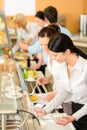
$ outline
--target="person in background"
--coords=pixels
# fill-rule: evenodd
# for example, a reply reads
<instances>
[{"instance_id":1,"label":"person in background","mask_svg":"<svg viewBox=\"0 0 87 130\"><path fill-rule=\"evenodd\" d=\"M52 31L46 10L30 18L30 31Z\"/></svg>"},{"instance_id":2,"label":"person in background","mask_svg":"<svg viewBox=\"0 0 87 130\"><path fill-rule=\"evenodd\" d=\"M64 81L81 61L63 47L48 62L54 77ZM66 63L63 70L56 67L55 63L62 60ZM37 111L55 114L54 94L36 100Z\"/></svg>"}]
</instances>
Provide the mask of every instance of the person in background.
<instances>
[{"instance_id":1,"label":"person in background","mask_svg":"<svg viewBox=\"0 0 87 130\"><path fill-rule=\"evenodd\" d=\"M72 115L65 115L61 117L61 120L57 118L54 119L54 121L58 124L62 125L66 125L70 123L71 122L73 123L76 129L77 130L87 130L87 55L86 55L81 51L77 48L75 47L71 39L66 34L62 33L59 33L50 39L50 40L48 44L49 54L50 52L51 57L57 61L60 65L59 74L60 82L61 86L58 91L59 91L58 95L57 93L53 100L46 105L47 106L42 109L43 108L35 108L35 110L38 116L41 116L46 114L52 111L53 110L65 101L68 96L71 95L72 107Z\"/></svg>"},{"instance_id":2,"label":"person in background","mask_svg":"<svg viewBox=\"0 0 87 130\"><path fill-rule=\"evenodd\" d=\"M41 51L42 51L42 47L40 45L39 41L37 41L36 44L32 45L34 46L29 46L26 44L23 45L22 43L22 48L26 50L32 55L33 55ZM43 11L37 11L35 15L35 20L36 24L39 24L37 25L41 28L40 29L44 27L45 26L47 26L47 23L46 23Z\"/></svg>"},{"instance_id":3,"label":"person in background","mask_svg":"<svg viewBox=\"0 0 87 130\"><path fill-rule=\"evenodd\" d=\"M18 34L17 39L17 44L13 47L12 51L13 49L13 53L15 53L20 47L25 50L27 49L25 49L26 47L23 45L27 45L28 48L28 45L30 45L30 46L34 44L35 44L38 39L38 32L40 31L40 27L35 23L31 22L27 22L26 17L24 14L20 13L16 14L13 18L14 19L12 19L16 26L17 30L17 36ZM20 46L19 44L20 42Z\"/></svg>"},{"instance_id":4,"label":"person in background","mask_svg":"<svg viewBox=\"0 0 87 130\"><path fill-rule=\"evenodd\" d=\"M45 20L45 17L43 11L37 11L35 15L35 20L38 25L42 28L46 26L47 26L47 24Z\"/></svg>"},{"instance_id":5,"label":"person in background","mask_svg":"<svg viewBox=\"0 0 87 130\"><path fill-rule=\"evenodd\" d=\"M39 52L34 55L35 59L34 59L36 62L37 63L29 67L31 68L31 69L39 71L43 71L42 72L45 76L45 68L47 65L47 57L49 56L45 55L47 54L42 51Z\"/></svg>"},{"instance_id":6,"label":"person in background","mask_svg":"<svg viewBox=\"0 0 87 130\"><path fill-rule=\"evenodd\" d=\"M34 55L35 53L35 55L38 59L38 60L37 64L30 66L31 69L36 70L40 70L45 74L46 58L46 54L44 59L42 49L39 45L39 47L38 51L36 54L34 46L33 45L37 44L39 42L38 39L38 33L40 29L40 28L37 24L29 22L26 21L26 16L23 14L20 13L18 14L17 15L13 17L13 20L17 27L18 37L19 44L18 42L17 45L17 46L26 51L28 51L29 47L30 49L32 45L32 48L34 51L34 53L33 53L32 52L28 54L32 54ZM13 49L14 51L14 48Z\"/></svg>"},{"instance_id":7,"label":"person in background","mask_svg":"<svg viewBox=\"0 0 87 130\"><path fill-rule=\"evenodd\" d=\"M49 24L57 24L60 28L61 32L69 36L70 38L72 36L71 32L66 28L59 25L58 22L58 13L56 8L52 6L49 6L45 8L43 12L44 12L45 20L49 26Z\"/></svg>"},{"instance_id":8,"label":"person in background","mask_svg":"<svg viewBox=\"0 0 87 130\"><path fill-rule=\"evenodd\" d=\"M45 20L45 17L43 11L37 11L35 15L35 21L40 27L41 28L45 27L46 25L47 27L47 24ZM36 44L32 45L34 46L28 47L26 46L26 50L28 48L28 52L33 55L39 52L40 51L42 51L42 48L39 41L37 41Z\"/></svg>"},{"instance_id":9,"label":"person in background","mask_svg":"<svg viewBox=\"0 0 87 130\"><path fill-rule=\"evenodd\" d=\"M38 25L40 25L44 27L45 26L52 24L57 24L60 28L61 32L64 33L70 37L72 37L72 35L70 31L66 28L59 25L58 22L58 13L56 8L52 6L49 6L45 8L43 12L41 11L40 13L39 10L36 14L36 16L40 18L43 17L44 18L45 16L45 22L47 23L43 24L42 23L39 19ZM33 54L34 54L34 51L36 53L37 52L42 49L41 48L41 47L39 42L37 42L34 46L35 49L32 48L34 47L29 47L30 48L27 47L25 48L28 48L28 51ZM44 12L44 16L43 14Z\"/></svg>"}]
</instances>

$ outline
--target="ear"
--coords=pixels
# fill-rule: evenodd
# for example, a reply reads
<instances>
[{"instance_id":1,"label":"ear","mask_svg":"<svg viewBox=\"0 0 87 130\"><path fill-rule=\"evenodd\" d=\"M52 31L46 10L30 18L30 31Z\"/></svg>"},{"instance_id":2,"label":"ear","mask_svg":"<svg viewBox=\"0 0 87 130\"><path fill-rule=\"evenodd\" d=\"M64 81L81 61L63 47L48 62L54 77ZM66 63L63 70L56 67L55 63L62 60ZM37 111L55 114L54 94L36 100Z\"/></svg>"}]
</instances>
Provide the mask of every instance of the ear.
<instances>
[{"instance_id":1,"label":"ear","mask_svg":"<svg viewBox=\"0 0 87 130\"><path fill-rule=\"evenodd\" d=\"M65 54L68 54L66 55L70 54L70 49L66 49Z\"/></svg>"}]
</instances>

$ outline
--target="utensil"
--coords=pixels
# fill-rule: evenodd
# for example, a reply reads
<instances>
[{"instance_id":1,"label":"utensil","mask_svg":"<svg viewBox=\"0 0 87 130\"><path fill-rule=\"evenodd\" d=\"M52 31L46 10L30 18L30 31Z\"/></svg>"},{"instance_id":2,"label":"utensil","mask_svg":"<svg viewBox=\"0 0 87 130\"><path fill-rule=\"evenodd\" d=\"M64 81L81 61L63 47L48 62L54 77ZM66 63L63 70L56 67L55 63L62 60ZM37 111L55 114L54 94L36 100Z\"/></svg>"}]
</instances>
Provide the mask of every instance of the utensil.
<instances>
[{"instance_id":1,"label":"utensil","mask_svg":"<svg viewBox=\"0 0 87 130\"><path fill-rule=\"evenodd\" d=\"M34 95L36 87L38 86L36 85L33 89L32 93L30 93L30 96Z\"/></svg>"}]
</instances>

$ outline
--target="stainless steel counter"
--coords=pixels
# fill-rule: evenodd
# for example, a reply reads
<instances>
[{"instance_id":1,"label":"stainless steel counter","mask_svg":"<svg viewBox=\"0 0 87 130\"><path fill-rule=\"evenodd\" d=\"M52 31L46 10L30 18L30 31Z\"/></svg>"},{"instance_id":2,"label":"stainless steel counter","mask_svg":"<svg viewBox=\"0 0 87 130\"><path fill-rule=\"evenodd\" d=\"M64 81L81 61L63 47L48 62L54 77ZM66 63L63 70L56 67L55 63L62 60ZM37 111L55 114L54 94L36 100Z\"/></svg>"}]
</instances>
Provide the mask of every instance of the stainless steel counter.
<instances>
[{"instance_id":1,"label":"stainless steel counter","mask_svg":"<svg viewBox=\"0 0 87 130\"><path fill-rule=\"evenodd\" d=\"M76 37L72 37L72 39L75 45L81 47L87 48L87 37L86 37L74 36Z\"/></svg>"},{"instance_id":2,"label":"stainless steel counter","mask_svg":"<svg viewBox=\"0 0 87 130\"><path fill-rule=\"evenodd\" d=\"M74 36L76 37L72 37L73 42L75 46L76 46L80 49L87 55L87 37Z\"/></svg>"}]
</instances>

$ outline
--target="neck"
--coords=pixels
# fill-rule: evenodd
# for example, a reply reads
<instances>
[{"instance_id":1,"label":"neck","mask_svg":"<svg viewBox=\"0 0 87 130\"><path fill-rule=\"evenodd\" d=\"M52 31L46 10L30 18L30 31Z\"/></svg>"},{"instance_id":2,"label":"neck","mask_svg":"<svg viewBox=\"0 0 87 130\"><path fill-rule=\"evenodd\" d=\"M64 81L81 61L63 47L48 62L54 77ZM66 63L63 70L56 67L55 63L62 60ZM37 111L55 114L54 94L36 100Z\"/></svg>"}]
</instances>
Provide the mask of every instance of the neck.
<instances>
[{"instance_id":1,"label":"neck","mask_svg":"<svg viewBox=\"0 0 87 130\"><path fill-rule=\"evenodd\" d=\"M72 54L67 58L67 62L66 62L68 66L69 66L73 67L76 63L78 59L78 56L76 54Z\"/></svg>"}]
</instances>

